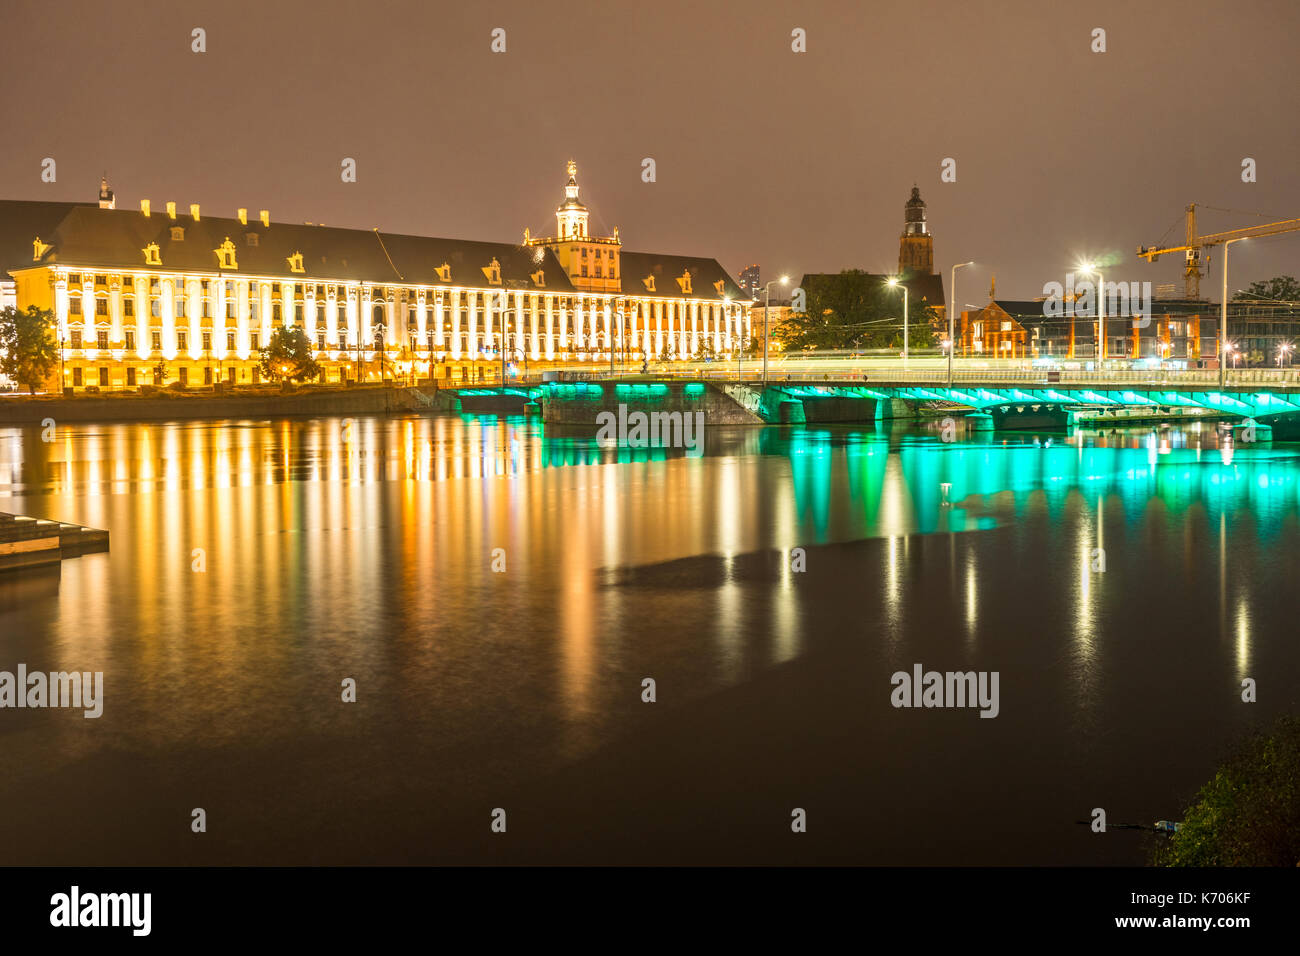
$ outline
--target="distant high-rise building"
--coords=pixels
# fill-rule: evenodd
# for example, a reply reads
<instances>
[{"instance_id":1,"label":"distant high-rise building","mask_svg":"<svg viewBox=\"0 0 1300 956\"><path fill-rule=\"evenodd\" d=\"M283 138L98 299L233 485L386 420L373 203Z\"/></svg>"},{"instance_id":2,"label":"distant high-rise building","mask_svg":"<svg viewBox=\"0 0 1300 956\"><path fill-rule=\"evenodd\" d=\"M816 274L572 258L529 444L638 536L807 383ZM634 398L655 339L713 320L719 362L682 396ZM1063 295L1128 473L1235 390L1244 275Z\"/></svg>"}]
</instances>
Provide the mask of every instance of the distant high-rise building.
<instances>
[{"instance_id":1,"label":"distant high-rise building","mask_svg":"<svg viewBox=\"0 0 1300 956\"><path fill-rule=\"evenodd\" d=\"M739 287L748 294L750 298L757 299L761 289L760 268L759 264L752 264L739 272Z\"/></svg>"},{"instance_id":2,"label":"distant high-rise building","mask_svg":"<svg viewBox=\"0 0 1300 956\"><path fill-rule=\"evenodd\" d=\"M899 275L916 274L928 275L934 273L933 243L926 220L926 205L920 196L918 188L914 184L909 201L905 204L905 228L900 240Z\"/></svg>"}]
</instances>

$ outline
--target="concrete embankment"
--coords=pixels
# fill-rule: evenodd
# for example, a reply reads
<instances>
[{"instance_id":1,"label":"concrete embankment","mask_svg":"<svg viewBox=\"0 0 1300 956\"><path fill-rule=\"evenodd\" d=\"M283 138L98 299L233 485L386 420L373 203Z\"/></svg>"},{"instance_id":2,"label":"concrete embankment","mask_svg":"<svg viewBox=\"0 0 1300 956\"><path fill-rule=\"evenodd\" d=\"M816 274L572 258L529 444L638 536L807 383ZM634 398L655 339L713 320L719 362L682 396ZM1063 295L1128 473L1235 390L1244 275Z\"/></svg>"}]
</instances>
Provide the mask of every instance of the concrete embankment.
<instances>
[{"instance_id":1,"label":"concrete embankment","mask_svg":"<svg viewBox=\"0 0 1300 956\"><path fill-rule=\"evenodd\" d=\"M0 424L29 424L51 419L57 422L138 421L394 413L453 409L454 396L431 387L408 388L379 386L350 388L310 387L285 392L265 390L253 392L155 392L151 394L127 393L65 398L16 396L0 397Z\"/></svg>"},{"instance_id":2,"label":"concrete embankment","mask_svg":"<svg viewBox=\"0 0 1300 956\"><path fill-rule=\"evenodd\" d=\"M617 414L620 404L629 410L650 413L703 413L706 425L743 425L764 424L764 419L713 383L648 381L628 383L568 383L544 387L540 401L545 424L597 427L597 416L604 412Z\"/></svg>"}]
</instances>

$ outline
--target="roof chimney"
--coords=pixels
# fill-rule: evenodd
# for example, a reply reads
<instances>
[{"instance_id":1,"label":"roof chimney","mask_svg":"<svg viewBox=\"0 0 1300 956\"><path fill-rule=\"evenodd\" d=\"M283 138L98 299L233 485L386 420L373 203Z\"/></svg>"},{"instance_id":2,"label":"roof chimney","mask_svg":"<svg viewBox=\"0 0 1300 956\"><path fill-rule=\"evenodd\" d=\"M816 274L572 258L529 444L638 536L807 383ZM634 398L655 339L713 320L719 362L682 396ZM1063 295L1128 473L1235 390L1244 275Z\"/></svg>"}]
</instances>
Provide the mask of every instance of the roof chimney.
<instances>
[{"instance_id":1,"label":"roof chimney","mask_svg":"<svg viewBox=\"0 0 1300 956\"><path fill-rule=\"evenodd\" d=\"M247 209L242 207L238 209L238 218L241 224L247 226Z\"/></svg>"},{"instance_id":2,"label":"roof chimney","mask_svg":"<svg viewBox=\"0 0 1300 956\"><path fill-rule=\"evenodd\" d=\"M175 220L176 218L176 203L173 201L168 201L166 205L167 212L170 219Z\"/></svg>"},{"instance_id":3,"label":"roof chimney","mask_svg":"<svg viewBox=\"0 0 1300 956\"><path fill-rule=\"evenodd\" d=\"M269 217L269 210L264 209L260 211L260 218L263 226L269 228L270 224Z\"/></svg>"},{"instance_id":4,"label":"roof chimney","mask_svg":"<svg viewBox=\"0 0 1300 956\"><path fill-rule=\"evenodd\" d=\"M146 218L150 216L151 212L151 204L149 199L141 199L140 203L141 211Z\"/></svg>"},{"instance_id":5,"label":"roof chimney","mask_svg":"<svg viewBox=\"0 0 1300 956\"><path fill-rule=\"evenodd\" d=\"M190 204L190 213L193 220L197 222L200 221L200 204Z\"/></svg>"}]
</instances>

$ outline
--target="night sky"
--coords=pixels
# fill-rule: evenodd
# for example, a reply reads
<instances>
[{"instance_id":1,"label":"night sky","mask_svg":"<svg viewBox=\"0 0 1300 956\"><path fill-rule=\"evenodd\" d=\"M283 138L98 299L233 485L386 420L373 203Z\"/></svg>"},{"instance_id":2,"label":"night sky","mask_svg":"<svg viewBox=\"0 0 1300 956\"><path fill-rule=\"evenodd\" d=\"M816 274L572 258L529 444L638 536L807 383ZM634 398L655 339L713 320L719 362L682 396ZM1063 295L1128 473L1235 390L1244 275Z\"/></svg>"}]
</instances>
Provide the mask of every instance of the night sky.
<instances>
[{"instance_id":1,"label":"night sky","mask_svg":"<svg viewBox=\"0 0 1300 956\"><path fill-rule=\"evenodd\" d=\"M856 267L893 272L905 201L915 181L928 203L938 269L975 258L962 277L961 301L983 304L993 272L1002 297L1032 297L1083 257L1110 259L1107 278L1180 283L1179 256L1149 266L1132 255L1137 245L1182 239L1182 209L1190 201L1264 216L1204 211L1202 232L1300 216L1295 43L1300 7L1293 2L1135 3L591 2L395 3L377 2L61 3L5 1L0 45L4 149L0 151L0 199L92 200L105 171L122 207L198 202L210 216L269 207L273 219L482 240L519 241L524 227L550 235L568 158L574 158L595 233L619 228L627 249L714 256L733 273L756 261L768 276ZM1231 287L1300 269L1299 234L1234 246ZM507 29L507 53L489 52L492 28ZM1258 183L1241 183L1242 157L1258 161ZM58 183L40 182L41 159L56 158ZM957 183L939 182L943 158L957 159ZM1218 297L1218 249L1202 291ZM357 160L358 182L340 182L342 158ZM1094 27L1107 30L1107 53L1089 51ZM807 53L790 52L794 27L807 30ZM207 53L190 52L194 27L207 31ZM657 183L641 182L642 158L657 162Z\"/></svg>"}]
</instances>

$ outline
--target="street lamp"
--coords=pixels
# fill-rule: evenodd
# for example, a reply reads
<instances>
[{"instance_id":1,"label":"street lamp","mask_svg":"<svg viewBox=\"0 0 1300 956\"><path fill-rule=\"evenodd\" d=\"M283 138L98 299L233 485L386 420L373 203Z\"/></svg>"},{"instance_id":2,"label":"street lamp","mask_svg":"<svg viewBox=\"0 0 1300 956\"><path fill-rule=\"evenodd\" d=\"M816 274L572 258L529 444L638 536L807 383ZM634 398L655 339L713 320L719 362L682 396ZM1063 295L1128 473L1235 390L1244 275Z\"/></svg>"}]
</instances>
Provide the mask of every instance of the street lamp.
<instances>
[{"instance_id":1,"label":"street lamp","mask_svg":"<svg viewBox=\"0 0 1300 956\"><path fill-rule=\"evenodd\" d=\"M1233 242L1244 241L1247 237L1240 237L1235 239L1230 239L1224 242L1221 303L1220 342L1226 344L1228 331L1227 322L1228 254L1230 246ZM1225 386L1226 362L1226 352L1219 362L1219 387L1221 391Z\"/></svg>"},{"instance_id":2,"label":"street lamp","mask_svg":"<svg viewBox=\"0 0 1300 956\"><path fill-rule=\"evenodd\" d=\"M954 315L958 299L956 295L956 273L959 268L974 265L973 260L956 264L952 267L951 290L951 305L948 309L948 350L948 386L951 387L953 383L953 356L955 352L955 346Z\"/></svg>"},{"instance_id":3,"label":"street lamp","mask_svg":"<svg viewBox=\"0 0 1300 956\"><path fill-rule=\"evenodd\" d=\"M1079 271L1085 274L1095 274L1097 278L1096 296L1098 323L1098 348L1096 353L1098 361L1098 370L1101 371L1104 367L1104 361L1106 356L1105 301L1105 293L1104 278L1099 268L1094 267L1090 262L1079 265Z\"/></svg>"},{"instance_id":4,"label":"street lamp","mask_svg":"<svg viewBox=\"0 0 1300 956\"><path fill-rule=\"evenodd\" d=\"M905 368L908 357L908 302L909 294L906 285L902 283L898 277L890 277L887 284L891 287L901 288L903 293L903 344L902 357Z\"/></svg>"},{"instance_id":5,"label":"street lamp","mask_svg":"<svg viewBox=\"0 0 1300 956\"><path fill-rule=\"evenodd\" d=\"M1278 366L1281 370L1284 357L1293 349L1293 345L1290 343L1280 343L1278 347Z\"/></svg>"},{"instance_id":6,"label":"street lamp","mask_svg":"<svg viewBox=\"0 0 1300 956\"><path fill-rule=\"evenodd\" d=\"M770 306L770 293L771 285L778 282L783 285L788 284L789 276L783 275L778 279L769 281L765 286L765 302L763 328L763 349L762 386L766 387L768 371L768 339L769 335L768 326Z\"/></svg>"}]
</instances>

